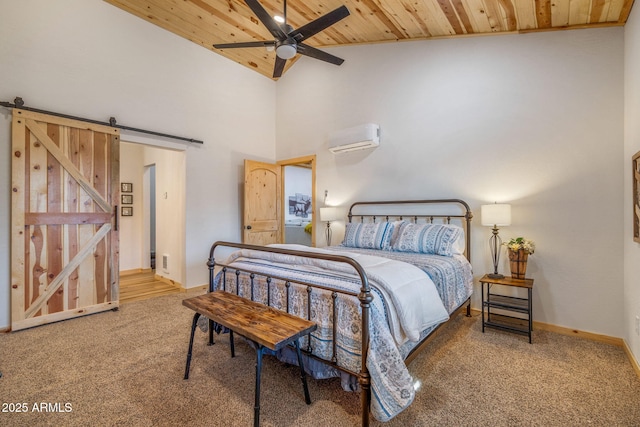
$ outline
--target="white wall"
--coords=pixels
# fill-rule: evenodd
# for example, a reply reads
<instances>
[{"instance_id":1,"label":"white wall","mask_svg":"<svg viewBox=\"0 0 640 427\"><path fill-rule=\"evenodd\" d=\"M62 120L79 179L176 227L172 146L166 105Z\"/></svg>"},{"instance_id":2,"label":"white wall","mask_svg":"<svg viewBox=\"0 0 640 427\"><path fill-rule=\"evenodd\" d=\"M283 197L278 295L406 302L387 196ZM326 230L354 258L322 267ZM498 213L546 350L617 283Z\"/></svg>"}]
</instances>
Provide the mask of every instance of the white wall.
<instances>
[{"instance_id":1,"label":"white wall","mask_svg":"<svg viewBox=\"0 0 640 427\"><path fill-rule=\"evenodd\" d=\"M144 147L144 165L156 164L156 187L155 191L156 201L156 274L174 281L182 285L186 282L183 267L185 263L185 202L185 158L184 153L175 151L150 147ZM163 258L166 254L168 258L167 269L163 269Z\"/></svg>"},{"instance_id":2,"label":"white wall","mask_svg":"<svg viewBox=\"0 0 640 427\"><path fill-rule=\"evenodd\" d=\"M192 145L186 151L186 213L185 285L190 287L207 283L206 261L211 243L216 239L240 240L240 193L244 158L275 161L275 82L99 0L25 0L18 2L2 0L0 5L0 100L11 101L17 96L22 97L28 106L107 121L113 115L121 124L204 140L204 145ZM10 207L10 111L0 107L0 233L0 329L9 325L9 259L8 248Z\"/></svg>"},{"instance_id":3,"label":"white wall","mask_svg":"<svg viewBox=\"0 0 640 427\"><path fill-rule=\"evenodd\" d=\"M144 154L145 146L123 142L120 147L120 182L132 183L133 193L123 193L133 195L133 205L127 205L133 207L133 216L119 217L120 260L119 271L137 270L143 268L143 214L143 188Z\"/></svg>"},{"instance_id":4,"label":"white wall","mask_svg":"<svg viewBox=\"0 0 640 427\"><path fill-rule=\"evenodd\" d=\"M636 360L640 362L640 338L635 329L636 316L640 316L640 252L640 244L633 241L633 218L632 175L631 158L640 149L640 11L637 6L633 8L625 28L625 140L623 162L624 178L624 311L625 339Z\"/></svg>"},{"instance_id":5,"label":"white wall","mask_svg":"<svg viewBox=\"0 0 640 427\"><path fill-rule=\"evenodd\" d=\"M277 159L285 159L317 152L317 187L328 190L332 200L345 206L357 200L458 197L467 200L475 213L472 258L476 279L492 269L487 244L491 229L480 226L480 205L496 201L512 203L513 225L500 231L503 239L522 235L536 241L538 249L529 261L528 276L534 278L534 320L616 337L623 337L623 173L620 163L623 152L623 28L602 29L396 43L330 49L346 61L339 67L302 57L277 84ZM326 137L329 132L369 122L381 125L381 144L376 150L335 156L327 151ZM473 304L479 308L479 286ZM334 230L336 240L340 237L337 224ZM505 261L500 270L509 271Z\"/></svg>"}]
</instances>

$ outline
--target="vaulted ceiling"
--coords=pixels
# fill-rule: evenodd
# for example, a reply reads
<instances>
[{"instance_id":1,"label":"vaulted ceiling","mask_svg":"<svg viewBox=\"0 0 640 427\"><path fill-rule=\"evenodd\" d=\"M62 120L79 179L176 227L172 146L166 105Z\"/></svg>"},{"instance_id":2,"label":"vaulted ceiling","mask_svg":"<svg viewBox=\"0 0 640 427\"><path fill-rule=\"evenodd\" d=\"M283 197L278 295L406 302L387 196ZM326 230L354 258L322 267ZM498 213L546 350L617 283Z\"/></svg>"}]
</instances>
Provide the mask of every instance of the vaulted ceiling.
<instances>
[{"instance_id":1,"label":"vaulted ceiling","mask_svg":"<svg viewBox=\"0 0 640 427\"><path fill-rule=\"evenodd\" d=\"M304 41L315 48L396 41L540 31L562 30L624 25L629 15L634 0L287 0L287 22L294 28L298 28L343 5L349 9L350 15L323 31ZM275 52L262 47L217 50L212 44L273 40L273 36L243 0L104 0L113 5L252 69L270 78L274 73ZM270 16L283 14L283 0L258 0ZM300 58L299 54L286 62L284 73Z\"/></svg>"}]
</instances>

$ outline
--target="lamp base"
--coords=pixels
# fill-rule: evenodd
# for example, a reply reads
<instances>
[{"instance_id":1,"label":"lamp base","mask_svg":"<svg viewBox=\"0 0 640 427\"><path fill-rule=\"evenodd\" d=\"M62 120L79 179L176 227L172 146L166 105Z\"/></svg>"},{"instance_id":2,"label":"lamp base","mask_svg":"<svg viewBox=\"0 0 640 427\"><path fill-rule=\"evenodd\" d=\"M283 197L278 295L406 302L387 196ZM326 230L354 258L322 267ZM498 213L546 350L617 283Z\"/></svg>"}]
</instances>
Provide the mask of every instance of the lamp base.
<instances>
[{"instance_id":1,"label":"lamp base","mask_svg":"<svg viewBox=\"0 0 640 427\"><path fill-rule=\"evenodd\" d=\"M486 277L493 279L503 279L505 276L501 274L491 273L486 275L488 276Z\"/></svg>"}]
</instances>

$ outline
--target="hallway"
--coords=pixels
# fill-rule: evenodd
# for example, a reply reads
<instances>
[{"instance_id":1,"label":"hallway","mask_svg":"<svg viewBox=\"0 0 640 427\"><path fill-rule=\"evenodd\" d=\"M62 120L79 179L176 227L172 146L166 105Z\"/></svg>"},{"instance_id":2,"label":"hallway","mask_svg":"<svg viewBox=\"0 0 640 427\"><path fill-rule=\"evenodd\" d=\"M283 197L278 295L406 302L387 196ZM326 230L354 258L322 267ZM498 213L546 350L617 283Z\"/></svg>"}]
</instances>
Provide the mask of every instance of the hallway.
<instances>
[{"instance_id":1,"label":"hallway","mask_svg":"<svg viewBox=\"0 0 640 427\"><path fill-rule=\"evenodd\" d=\"M120 297L119 301L123 303L142 300L154 297L183 292L181 287L162 281L156 279L154 270L146 270L146 271L135 273L126 273L120 275Z\"/></svg>"}]
</instances>

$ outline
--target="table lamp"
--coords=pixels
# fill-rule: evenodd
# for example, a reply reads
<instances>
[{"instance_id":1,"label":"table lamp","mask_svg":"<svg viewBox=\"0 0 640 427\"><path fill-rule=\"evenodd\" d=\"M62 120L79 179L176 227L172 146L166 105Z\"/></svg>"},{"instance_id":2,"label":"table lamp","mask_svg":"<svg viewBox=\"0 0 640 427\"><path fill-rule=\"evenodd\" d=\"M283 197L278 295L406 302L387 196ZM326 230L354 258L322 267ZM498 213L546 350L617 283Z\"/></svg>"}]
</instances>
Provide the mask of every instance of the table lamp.
<instances>
[{"instance_id":1,"label":"table lamp","mask_svg":"<svg viewBox=\"0 0 640 427\"><path fill-rule=\"evenodd\" d=\"M339 219L339 215L338 208L334 207L321 207L320 210L320 220L327 223L327 227L325 233L327 247L331 245L331 238L332 234L331 229L331 222L335 221Z\"/></svg>"},{"instance_id":2,"label":"table lamp","mask_svg":"<svg viewBox=\"0 0 640 427\"><path fill-rule=\"evenodd\" d=\"M483 226L492 226L492 235L489 240L489 244L494 268L494 272L488 275L489 278L503 278L504 276L498 273L498 267L500 255L500 248L502 244L502 241L499 235L499 231L498 226L509 226L511 223L511 205L507 204L495 204L483 205L481 207L481 222Z\"/></svg>"}]
</instances>

